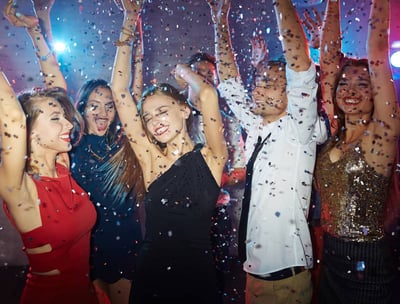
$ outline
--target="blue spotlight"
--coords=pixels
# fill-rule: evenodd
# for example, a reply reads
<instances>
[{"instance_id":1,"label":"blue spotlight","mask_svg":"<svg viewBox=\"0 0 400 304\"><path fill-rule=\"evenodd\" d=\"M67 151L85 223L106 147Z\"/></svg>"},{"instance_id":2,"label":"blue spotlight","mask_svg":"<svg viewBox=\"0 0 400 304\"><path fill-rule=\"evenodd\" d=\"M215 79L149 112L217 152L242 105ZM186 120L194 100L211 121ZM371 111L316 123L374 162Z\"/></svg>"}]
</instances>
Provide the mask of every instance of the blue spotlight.
<instances>
[{"instance_id":1,"label":"blue spotlight","mask_svg":"<svg viewBox=\"0 0 400 304\"><path fill-rule=\"evenodd\" d=\"M66 52L67 47L65 43L60 41L55 41L53 45L53 48L55 52L60 54L64 52L65 50Z\"/></svg>"},{"instance_id":2,"label":"blue spotlight","mask_svg":"<svg viewBox=\"0 0 400 304\"><path fill-rule=\"evenodd\" d=\"M391 56L390 57L390 61L391 65L397 68L399 68L400 66L400 50L393 52Z\"/></svg>"}]
</instances>

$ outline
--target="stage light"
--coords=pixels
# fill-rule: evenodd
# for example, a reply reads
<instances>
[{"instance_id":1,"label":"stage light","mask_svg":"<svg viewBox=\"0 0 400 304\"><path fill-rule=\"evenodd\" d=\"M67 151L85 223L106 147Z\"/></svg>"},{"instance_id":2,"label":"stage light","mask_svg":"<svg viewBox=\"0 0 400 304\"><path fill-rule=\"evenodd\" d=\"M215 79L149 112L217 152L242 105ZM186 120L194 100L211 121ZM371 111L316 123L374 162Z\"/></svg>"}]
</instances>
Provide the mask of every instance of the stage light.
<instances>
[{"instance_id":1,"label":"stage light","mask_svg":"<svg viewBox=\"0 0 400 304\"><path fill-rule=\"evenodd\" d=\"M400 41L393 41L391 45L391 48L394 49L400 49Z\"/></svg>"},{"instance_id":2,"label":"stage light","mask_svg":"<svg viewBox=\"0 0 400 304\"><path fill-rule=\"evenodd\" d=\"M392 55L390 57L390 61L391 65L397 68L399 68L400 66L400 50L393 52Z\"/></svg>"},{"instance_id":3,"label":"stage light","mask_svg":"<svg viewBox=\"0 0 400 304\"><path fill-rule=\"evenodd\" d=\"M56 41L55 43L54 41L53 48L56 53L63 53L67 48L67 47L65 43L60 41Z\"/></svg>"}]
</instances>

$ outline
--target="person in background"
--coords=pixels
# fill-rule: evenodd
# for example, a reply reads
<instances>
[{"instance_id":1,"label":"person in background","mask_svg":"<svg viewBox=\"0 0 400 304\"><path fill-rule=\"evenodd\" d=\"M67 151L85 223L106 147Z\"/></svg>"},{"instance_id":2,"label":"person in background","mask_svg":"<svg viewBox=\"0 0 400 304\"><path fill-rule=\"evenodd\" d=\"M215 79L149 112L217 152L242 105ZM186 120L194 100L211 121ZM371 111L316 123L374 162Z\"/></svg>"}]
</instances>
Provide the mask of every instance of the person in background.
<instances>
[{"instance_id":1,"label":"person in background","mask_svg":"<svg viewBox=\"0 0 400 304\"><path fill-rule=\"evenodd\" d=\"M141 200L144 193L142 171L136 156L130 146L120 123L109 84L104 79L91 79L84 84L78 92L75 103L77 109L83 117L85 123L81 142L70 153L72 174L83 188L91 194L91 198L97 210L97 220L92 233L91 246L91 277L99 293L99 297L106 303L108 298L112 304L127 304L136 266L136 260L142 241L142 231L141 227L144 218L142 214ZM143 42L141 23L139 18L134 30L138 32L135 51L133 93L136 98L141 95L143 84L142 78ZM116 1L118 8L123 11L122 6Z\"/></svg>"},{"instance_id":2,"label":"person in background","mask_svg":"<svg viewBox=\"0 0 400 304\"><path fill-rule=\"evenodd\" d=\"M91 244L91 277L100 294L102 290L112 303L128 303L130 288L134 275L137 254L141 244L142 236L139 213L140 196L144 193L141 169L122 129L116 112L110 87L106 81L101 79L88 80L80 89L76 101L76 109L84 116L85 126L81 142L70 153L72 174L83 188L90 193L92 200L97 211L97 220L92 233Z\"/></svg>"},{"instance_id":3,"label":"person in background","mask_svg":"<svg viewBox=\"0 0 400 304\"><path fill-rule=\"evenodd\" d=\"M316 143L326 141L326 128L322 120L318 118L316 96L317 88L315 67L309 56L307 42L294 8L290 0L275 1L274 6L286 63L268 60L259 68L255 77L255 87L252 91L252 103L248 101L233 54L229 33L228 17L230 0L208 1L211 7L214 26L218 72L221 83L218 88L247 133L246 146L247 174L246 187L243 202L241 224L239 228L239 252L243 260L246 273L246 303L310 303L312 294L311 276L309 270L313 265L311 240L307 221L313 172L316 155ZM260 147L258 155L252 153L255 147ZM254 162L253 175L250 175L251 162ZM248 205L248 215L245 212L246 201Z\"/></svg>"},{"instance_id":4,"label":"person in background","mask_svg":"<svg viewBox=\"0 0 400 304\"><path fill-rule=\"evenodd\" d=\"M385 206L396 156L396 148L400 132L399 110L388 57L389 0L372 0L370 11L366 59L342 58L340 27L340 3L335 0L329 0L327 4L323 25L321 40L321 79L323 106L329 118L333 136L331 140L323 149L319 155L316 168L316 178L322 202L321 224L324 232L322 265L320 275L318 299L320 303L389 303L392 299L392 285L395 275L393 256L384 237L384 222Z\"/></svg>"}]
</instances>

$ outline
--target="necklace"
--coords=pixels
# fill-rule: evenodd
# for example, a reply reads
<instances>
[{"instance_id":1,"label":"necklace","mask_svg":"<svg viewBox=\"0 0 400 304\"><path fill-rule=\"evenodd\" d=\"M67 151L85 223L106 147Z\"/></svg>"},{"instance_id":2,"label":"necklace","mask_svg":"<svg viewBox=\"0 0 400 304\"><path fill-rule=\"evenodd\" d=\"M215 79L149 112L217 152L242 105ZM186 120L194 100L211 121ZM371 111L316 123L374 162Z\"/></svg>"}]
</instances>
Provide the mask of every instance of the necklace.
<instances>
[{"instance_id":1,"label":"necklace","mask_svg":"<svg viewBox=\"0 0 400 304\"><path fill-rule=\"evenodd\" d=\"M99 161L101 162L102 161L108 156L108 152L111 151L111 147L107 144L105 145L106 147L105 146L106 154L103 156L101 156L94 152L91 146L91 144L89 144L88 147L88 152L93 156Z\"/></svg>"}]
</instances>

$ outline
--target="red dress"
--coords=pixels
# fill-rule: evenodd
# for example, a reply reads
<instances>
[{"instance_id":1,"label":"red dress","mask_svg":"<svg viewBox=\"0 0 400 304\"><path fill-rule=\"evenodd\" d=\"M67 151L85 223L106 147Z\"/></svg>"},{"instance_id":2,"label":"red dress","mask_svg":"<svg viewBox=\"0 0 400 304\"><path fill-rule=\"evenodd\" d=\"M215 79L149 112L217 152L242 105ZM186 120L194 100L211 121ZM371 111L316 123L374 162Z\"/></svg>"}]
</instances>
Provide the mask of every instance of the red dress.
<instances>
[{"instance_id":1,"label":"red dress","mask_svg":"<svg viewBox=\"0 0 400 304\"><path fill-rule=\"evenodd\" d=\"M87 194L75 181L71 176L67 168L57 165L58 178L40 177L32 176L37 188L42 224L43 225L27 233L20 233L25 248L36 248L50 243L52 249L49 253L32 254L26 253L29 260L30 267L22 297L20 303L26 304L30 303L85 304L97 303L97 298L89 277L89 267L90 233L96 219L96 212ZM60 275L35 275L56 269L59 271ZM13 223L13 220L5 205L4 205L7 215Z\"/></svg>"}]
</instances>

